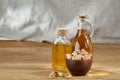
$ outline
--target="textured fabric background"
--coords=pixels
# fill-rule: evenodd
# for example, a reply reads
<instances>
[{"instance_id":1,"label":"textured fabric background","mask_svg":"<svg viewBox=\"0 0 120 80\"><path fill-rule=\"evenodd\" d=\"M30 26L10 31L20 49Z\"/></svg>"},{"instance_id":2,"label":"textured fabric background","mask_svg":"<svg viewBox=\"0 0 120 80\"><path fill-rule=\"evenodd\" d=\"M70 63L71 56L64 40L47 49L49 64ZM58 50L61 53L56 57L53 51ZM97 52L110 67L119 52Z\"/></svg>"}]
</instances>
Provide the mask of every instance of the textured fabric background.
<instances>
[{"instance_id":1,"label":"textured fabric background","mask_svg":"<svg viewBox=\"0 0 120 80\"><path fill-rule=\"evenodd\" d=\"M75 36L77 27L77 23L78 21L76 16L82 13L89 15L89 20L88 20L93 26L95 30L92 40L95 43L113 43L120 44L120 10L119 6L120 4L120 0L0 0L0 35L1 39L11 39L16 40L37 41L42 42L40 41L46 40L52 42L56 36L55 33L57 28L60 27L66 27L69 31L69 33L68 38L71 39Z\"/></svg>"}]
</instances>

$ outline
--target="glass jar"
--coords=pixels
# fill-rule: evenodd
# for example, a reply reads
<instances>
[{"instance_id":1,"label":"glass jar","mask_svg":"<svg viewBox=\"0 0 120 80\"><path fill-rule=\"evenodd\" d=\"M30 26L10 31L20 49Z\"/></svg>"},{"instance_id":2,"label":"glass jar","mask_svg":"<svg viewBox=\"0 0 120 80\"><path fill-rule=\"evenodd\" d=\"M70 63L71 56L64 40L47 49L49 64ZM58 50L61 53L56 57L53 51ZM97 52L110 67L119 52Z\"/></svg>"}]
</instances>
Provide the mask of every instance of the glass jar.
<instances>
[{"instance_id":1,"label":"glass jar","mask_svg":"<svg viewBox=\"0 0 120 80\"><path fill-rule=\"evenodd\" d=\"M67 71L66 62L65 61L65 57L67 53L71 53L72 52L72 48L71 43L67 38L68 31L66 30L68 29L63 28L59 28L57 31L57 37L54 41L52 45L52 66L54 71Z\"/></svg>"}]
</instances>

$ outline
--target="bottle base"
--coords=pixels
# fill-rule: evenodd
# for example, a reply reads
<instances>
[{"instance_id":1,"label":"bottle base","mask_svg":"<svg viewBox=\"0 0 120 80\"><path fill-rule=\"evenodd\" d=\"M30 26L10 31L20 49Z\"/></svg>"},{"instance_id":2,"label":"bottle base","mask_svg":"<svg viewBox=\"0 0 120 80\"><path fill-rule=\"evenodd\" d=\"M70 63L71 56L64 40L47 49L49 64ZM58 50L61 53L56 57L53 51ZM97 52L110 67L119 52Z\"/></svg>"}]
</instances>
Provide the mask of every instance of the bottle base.
<instances>
[{"instance_id":1,"label":"bottle base","mask_svg":"<svg viewBox=\"0 0 120 80\"><path fill-rule=\"evenodd\" d=\"M60 71L67 72L67 68L66 68L62 66L54 66L56 65L52 66L54 71Z\"/></svg>"}]
</instances>

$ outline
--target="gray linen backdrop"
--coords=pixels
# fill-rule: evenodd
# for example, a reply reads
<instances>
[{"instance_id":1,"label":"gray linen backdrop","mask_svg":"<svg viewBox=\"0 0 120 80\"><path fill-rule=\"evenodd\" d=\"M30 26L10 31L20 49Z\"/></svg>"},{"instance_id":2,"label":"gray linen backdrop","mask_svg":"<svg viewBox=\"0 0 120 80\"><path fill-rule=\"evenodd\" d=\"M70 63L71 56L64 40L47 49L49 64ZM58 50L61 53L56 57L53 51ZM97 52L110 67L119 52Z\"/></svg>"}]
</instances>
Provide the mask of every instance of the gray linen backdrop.
<instances>
[{"instance_id":1,"label":"gray linen backdrop","mask_svg":"<svg viewBox=\"0 0 120 80\"><path fill-rule=\"evenodd\" d=\"M111 43L120 44L120 0L0 0L0 40L15 40L19 41L21 40L32 41L36 41L41 42L45 40L45 41L49 41L51 42L55 39L56 35L56 29L60 27L64 27L68 29L69 33L68 38L71 39L75 36L77 27L78 20L77 15L82 14L80 13L89 15L89 17L88 21L91 23L95 30L94 34L92 38L93 43Z\"/></svg>"}]
</instances>

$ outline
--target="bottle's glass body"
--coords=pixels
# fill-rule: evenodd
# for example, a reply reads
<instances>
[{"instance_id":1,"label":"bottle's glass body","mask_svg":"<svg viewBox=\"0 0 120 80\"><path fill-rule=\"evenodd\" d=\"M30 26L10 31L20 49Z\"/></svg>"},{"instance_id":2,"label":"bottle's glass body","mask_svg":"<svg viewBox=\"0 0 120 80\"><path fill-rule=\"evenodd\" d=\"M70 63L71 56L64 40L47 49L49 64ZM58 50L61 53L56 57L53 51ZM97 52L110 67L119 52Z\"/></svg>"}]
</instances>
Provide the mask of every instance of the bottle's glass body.
<instances>
[{"instance_id":1,"label":"bottle's glass body","mask_svg":"<svg viewBox=\"0 0 120 80\"><path fill-rule=\"evenodd\" d=\"M65 61L65 57L67 53L71 53L72 52L72 48L71 43L66 37L67 36L58 36L55 40L52 45L52 66L55 71L67 71L66 62Z\"/></svg>"},{"instance_id":2,"label":"bottle's glass body","mask_svg":"<svg viewBox=\"0 0 120 80\"><path fill-rule=\"evenodd\" d=\"M93 50L91 40L87 31L87 29L79 29L78 28L77 33L75 37L72 42L73 46L72 47L72 51L85 49L88 53L92 55L93 54Z\"/></svg>"}]
</instances>

